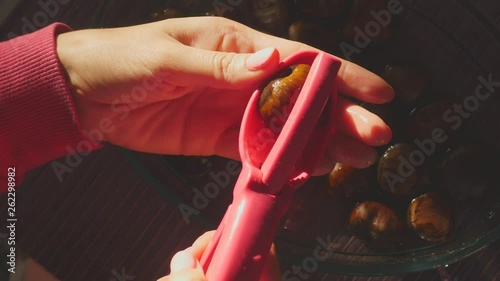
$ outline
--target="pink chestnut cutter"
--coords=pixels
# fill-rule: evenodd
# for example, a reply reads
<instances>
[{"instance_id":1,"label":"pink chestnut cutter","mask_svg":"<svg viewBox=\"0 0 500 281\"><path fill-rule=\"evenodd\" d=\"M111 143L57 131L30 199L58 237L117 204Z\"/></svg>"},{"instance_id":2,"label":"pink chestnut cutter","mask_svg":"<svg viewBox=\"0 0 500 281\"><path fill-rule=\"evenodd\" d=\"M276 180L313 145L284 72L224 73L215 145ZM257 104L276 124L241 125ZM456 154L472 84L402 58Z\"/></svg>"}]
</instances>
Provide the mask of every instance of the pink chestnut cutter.
<instances>
[{"instance_id":1,"label":"pink chestnut cutter","mask_svg":"<svg viewBox=\"0 0 500 281\"><path fill-rule=\"evenodd\" d=\"M310 71L294 106L275 142L273 131L266 126L258 111L258 103L261 92L257 89L251 96L243 117L239 139L239 149L243 167L234 189L233 200L203 256L201 262L208 281L258 281L261 274L281 219L287 211L296 189L310 177L317 162L325 152L329 137L332 132L337 92L335 81L341 62L333 56L322 52L308 51L300 51L281 61L280 70L296 64L311 64Z\"/></svg>"}]
</instances>

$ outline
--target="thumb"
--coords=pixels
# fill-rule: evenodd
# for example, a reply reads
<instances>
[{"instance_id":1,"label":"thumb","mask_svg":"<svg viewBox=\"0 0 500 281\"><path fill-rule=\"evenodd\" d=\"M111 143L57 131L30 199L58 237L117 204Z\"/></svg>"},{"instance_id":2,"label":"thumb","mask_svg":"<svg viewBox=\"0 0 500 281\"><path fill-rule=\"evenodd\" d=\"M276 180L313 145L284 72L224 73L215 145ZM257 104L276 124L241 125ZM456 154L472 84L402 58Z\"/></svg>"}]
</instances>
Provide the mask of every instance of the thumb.
<instances>
[{"instance_id":1,"label":"thumb","mask_svg":"<svg viewBox=\"0 0 500 281\"><path fill-rule=\"evenodd\" d=\"M183 46L181 51L182 57L173 58L175 67L175 77L177 85L186 83L185 87L194 84L206 86L221 89L242 89L259 83L273 74L276 70L278 66L280 58L278 50L274 47L263 49L254 53L237 53L210 51L187 46Z\"/></svg>"},{"instance_id":2,"label":"thumb","mask_svg":"<svg viewBox=\"0 0 500 281\"><path fill-rule=\"evenodd\" d=\"M194 256L190 249L186 249L175 254L171 261L170 267L171 271L169 275L158 280L159 281L206 281L203 270L198 260Z\"/></svg>"}]
</instances>

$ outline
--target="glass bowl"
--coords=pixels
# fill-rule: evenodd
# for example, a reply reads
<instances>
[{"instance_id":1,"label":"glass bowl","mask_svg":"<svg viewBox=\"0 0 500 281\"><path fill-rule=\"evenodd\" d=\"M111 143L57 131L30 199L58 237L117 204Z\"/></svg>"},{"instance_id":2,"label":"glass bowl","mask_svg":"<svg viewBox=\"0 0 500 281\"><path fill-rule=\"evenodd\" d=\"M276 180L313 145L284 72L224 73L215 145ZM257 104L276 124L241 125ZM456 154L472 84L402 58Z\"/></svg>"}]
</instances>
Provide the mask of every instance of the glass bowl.
<instances>
[{"instance_id":1,"label":"glass bowl","mask_svg":"<svg viewBox=\"0 0 500 281\"><path fill-rule=\"evenodd\" d=\"M314 271L353 275L390 275L422 271L443 266L462 260L500 238L500 192L497 181L490 184L488 191L479 198L468 200L466 204L459 201L454 202L455 222L451 238L445 242L434 244L417 242L401 250L383 251L374 250L368 243L354 235L345 226L351 209L363 198L347 198L333 195L328 187L328 176L313 177L299 189L277 235L275 242L283 268L284 278L293 278L292 266L297 266ZM499 81L500 60L495 50L499 50L498 29L490 22L491 16L487 9L460 1L441 3L430 1L401 1L401 12L393 17L395 27L391 39L383 44L375 44L365 47L337 38L338 32L331 33L335 46L329 51L341 57L346 58L380 74L388 62L408 62L423 66L431 79L424 96L411 106L416 107L438 100L446 99L465 107L484 80ZM166 200L178 206L180 212L187 223L196 222L209 229L215 229L232 199L232 188L237 178L240 163L220 157L172 156L148 154L125 151L126 157L135 168ZM498 140L500 130L499 113L500 99L498 95L490 97L462 119L458 134L458 142L451 141L442 146L446 148L465 142L479 143L497 154L500 147ZM223 6L222 15L277 36L288 37L287 29L267 25L254 16L255 7L259 5L271 5L279 1L228 1L233 6ZM156 9L175 8L185 16L195 16L218 13L211 1L167 1ZM289 20L283 24L287 27L298 17L304 16L294 10L302 1L297 0L286 2ZM399 114L411 113L411 107L392 109ZM347 53L340 47L343 43L351 46L352 53ZM394 143L406 140L395 133ZM337 24L321 20L322 25ZM167 15L172 16L179 15L170 10ZM162 18L165 14L155 14L156 19ZM339 15L338 19L345 19L344 15ZM499 168L498 163L493 163L494 167Z\"/></svg>"},{"instance_id":2,"label":"glass bowl","mask_svg":"<svg viewBox=\"0 0 500 281\"><path fill-rule=\"evenodd\" d=\"M457 223L450 240L443 243L431 245L423 243L401 251L385 252L375 252L361 239L349 232L345 226L346 220L354 201L330 195L326 177L313 177L297 191L291 207L283 221L275 242L284 273L293 266L303 266L318 267L313 271L353 275L390 275L422 271L447 265L461 260L496 241L500 236L500 196L498 192L469 204L466 209L460 210L457 215ZM227 171L235 171L239 162L214 156L207 157L167 156L162 155L144 154L126 150L125 155L128 161L164 199L179 208L179 212L187 223L196 223L204 226L207 230L216 228L232 198L232 192L237 176ZM220 188L206 192L205 187L214 183ZM189 169L197 165L195 174ZM200 169L201 165L207 170Z\"/></svg>"}]
</instances>

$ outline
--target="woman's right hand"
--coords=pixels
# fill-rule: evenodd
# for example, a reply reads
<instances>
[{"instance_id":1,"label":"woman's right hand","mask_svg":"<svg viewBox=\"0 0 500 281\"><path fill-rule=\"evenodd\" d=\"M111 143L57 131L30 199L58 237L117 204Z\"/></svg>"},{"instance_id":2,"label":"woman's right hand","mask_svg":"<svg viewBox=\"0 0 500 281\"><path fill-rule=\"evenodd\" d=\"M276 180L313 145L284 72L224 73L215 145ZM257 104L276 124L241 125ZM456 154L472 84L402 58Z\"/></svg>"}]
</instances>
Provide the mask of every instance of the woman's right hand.
<instances>
[{"instance_id":1,"label":"woman's right hand","mask_svg":"<svg viewBox=\"0 0 500 281\"><path fill-rule=\"evenodd\" d=\"M170 267L171 269L170 275L163 277L157 281L205 281L207 280L201 267L200 260L203 253L214 235L215 231L210 231L205 233L196 240L191 247L188 248L175 254L171 261ZM275 249L273 245L270 251L270 254L262 275L259 281L277 281L281 280L281 275Z\"/></svg>"}]
</instances>

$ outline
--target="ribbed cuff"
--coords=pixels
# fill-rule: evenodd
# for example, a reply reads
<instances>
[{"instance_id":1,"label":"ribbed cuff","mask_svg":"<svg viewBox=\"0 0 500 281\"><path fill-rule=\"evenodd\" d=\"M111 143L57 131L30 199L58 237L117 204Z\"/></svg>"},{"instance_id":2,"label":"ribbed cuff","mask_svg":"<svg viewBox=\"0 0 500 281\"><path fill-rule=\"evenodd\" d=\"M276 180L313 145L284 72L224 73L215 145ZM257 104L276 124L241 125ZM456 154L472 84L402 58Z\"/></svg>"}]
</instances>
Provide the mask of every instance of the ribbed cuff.
<instances>
[{"instance_id":1,"label":"ribbed cuff","mask_svg":"<svg viewBox=\"0 0 500 281\"><path fill-rule=\"evenodd\" d=\"M56 23L38 31L0 44L0 177L4 177L7 167L15 166L17 170L23 173L33 168L65 155L71 150L76 151L81 147L96 149L102 145L92 141L82 132L69 86L56 52L56 38L58 34L72 30L67 25ZM0 190L5 188L1 185Z\"/></svg>"}]
</instances>

